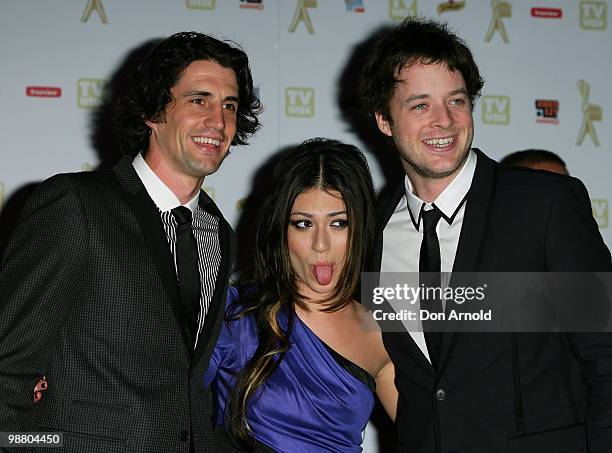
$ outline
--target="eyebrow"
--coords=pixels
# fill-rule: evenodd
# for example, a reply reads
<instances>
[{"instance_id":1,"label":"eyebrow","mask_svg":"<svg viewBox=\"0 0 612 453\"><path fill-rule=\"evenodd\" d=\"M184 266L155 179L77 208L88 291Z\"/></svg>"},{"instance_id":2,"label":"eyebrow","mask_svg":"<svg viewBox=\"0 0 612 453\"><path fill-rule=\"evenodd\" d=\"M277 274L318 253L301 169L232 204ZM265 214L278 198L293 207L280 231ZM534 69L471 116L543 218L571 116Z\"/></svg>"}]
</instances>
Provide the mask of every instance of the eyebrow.
<instances>
[{"instance_id":1,"label":"eyebrow","mask_svg":"<svg viewBox=\"0 0 612 453\"><path fill-rule=\"evenodd\" d=\"M413 95L406 99L406 102L411 102L417 100L426 99L432 97L428 94L420 94L418 95ZM453 96L458 94L462 94L467 95L467 90L464 88L459 88L448 93L449 96Z\"/></svg>"},{"instance_id":2,"label":"eyebrow","mask_svg":"<svg viewBox=\"0 0 612 453\"><path fill-rule=\"evenodd\" d=\"M291 212L290 216L299 215L309 218L313 218L313 215L309 213L300 211L294 211L296 212ZM335 217L341 215L346 215L348 211L339 211L335 212L327 213L326 217Z\"/></svg>"},{"instance_id":3,"label":"eyebrow","mask_svg":"<svg viewBox=\"0 0 612 453\"><path fill-rule=\"evenodd\" d=\"M205 97L212 96L212 93L208 91L202 90L192 90L184 93L182 97L201 96ZM224 100L239 103L239 97L237 96L226 96Z\"/></svg>"}]
</instances>

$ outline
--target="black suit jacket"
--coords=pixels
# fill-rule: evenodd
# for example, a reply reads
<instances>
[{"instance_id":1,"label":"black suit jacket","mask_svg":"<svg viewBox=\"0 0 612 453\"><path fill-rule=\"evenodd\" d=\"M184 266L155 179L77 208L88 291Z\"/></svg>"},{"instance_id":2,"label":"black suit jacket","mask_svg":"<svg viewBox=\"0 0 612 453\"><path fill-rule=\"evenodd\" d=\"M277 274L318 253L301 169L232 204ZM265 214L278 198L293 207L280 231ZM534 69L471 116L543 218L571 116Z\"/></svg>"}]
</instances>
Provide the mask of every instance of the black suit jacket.
<instances>
[{"instance_id":1,"label":"black suit jacket","mask_svg":"<svg viewBox=\"0 0 612 453\"><path fill-rule=\"evenodd\" d=\"M124 158L112 170L58 175L41 184L26 206L5 254L0 273L0 431L64 431L64 451L188 452L192 441L197 452L214 451L211 394L202 384L202 378L219 332L234 246L232 229L204 191L200 195L200 206L219 218L222 258L213 297L193 360L184 341L182 315L174 264L158 211L132 166L130 158ZM49 384L40 402L33 404L33 388L44 375Z\"/></svg>"},{"instance_id":2,"label":"black suit jacket","mask_svg":"<svg viewBox=\"0 0 612 453\"><path fill-rule=\"evenodd\" d=\"M399 435L398 451L405 452L564 452L586 451L612 452L612 339L610 334L573 334L443 333L439 368L434 369L407 333L385 333L382 338L396 366L396 384L400 393L396 424ZM588 195L582 183L575 178L500 165L476 150L478 159L475 174L469 192L453 272L534 272L611 271L610 252L602 240L592 215ZM381 262L383 231L404 192L402 182L395 193L379 207L376 239L370 270L379 271Z\"/></svg>"}]
</instances>

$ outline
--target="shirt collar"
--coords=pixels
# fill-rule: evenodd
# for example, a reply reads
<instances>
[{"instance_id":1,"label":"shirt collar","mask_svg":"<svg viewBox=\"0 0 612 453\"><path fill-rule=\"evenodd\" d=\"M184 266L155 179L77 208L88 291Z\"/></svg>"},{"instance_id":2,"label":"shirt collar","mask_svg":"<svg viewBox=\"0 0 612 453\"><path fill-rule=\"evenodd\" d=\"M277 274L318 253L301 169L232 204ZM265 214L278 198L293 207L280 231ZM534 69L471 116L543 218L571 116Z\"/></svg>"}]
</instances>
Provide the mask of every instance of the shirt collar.
<instances>
[{"instance_id":1,"label":"shirt collar","mask_svg":"<svg viewBox=\"0 0 612 453\"><path fill-rule=\"evenodd\" d=\"M181 205L180 200L163 182L148 165L140 152L134 159L132 163L135 170L146 189L148 194L161 212L165 212ZM196 194L193 198L184 205L193 212L197 208L198 204L199 194Z\"/></svg>"},{"instance_id":2,"label":"shirt collar","mask_svg":"<svg viewBox=\"0 0 612 453\"><path fill-rule=\"evenodd\" d=\"M434 206L441 211L443 217L450 225L466 198L476 169L477 157L474 151L470 149L467 159L459 173L443 191L438 196L432 203L426 203L414 194L412 185L407 175L405 178L405 191L408 209L414 226L417 231L419 230L422 208L426 206Z\"/></svg>"}]
</instances>

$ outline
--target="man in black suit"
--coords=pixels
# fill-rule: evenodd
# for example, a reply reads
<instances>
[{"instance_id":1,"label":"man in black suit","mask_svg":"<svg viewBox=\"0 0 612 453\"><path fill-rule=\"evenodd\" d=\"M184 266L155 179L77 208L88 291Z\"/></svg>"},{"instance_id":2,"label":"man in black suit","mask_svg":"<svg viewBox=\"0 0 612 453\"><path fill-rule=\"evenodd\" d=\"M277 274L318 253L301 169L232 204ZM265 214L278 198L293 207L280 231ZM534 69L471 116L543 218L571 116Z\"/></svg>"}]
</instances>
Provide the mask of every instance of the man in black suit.
<instances>
[{"instance_id":1,"label":"man in black suit","mask_svg":"<svg viewBox=\"0 0 612 453\"><path fill-rule=\"evenodd\" d=\"M380 131L393 140L406 174L393 195L380 205L377 234L370 270L385 272L554 272L611 271L610 253L603 242L592 215L588 195L581 182L569 177L499 165L478 150L471 149L473 134L472 108L484 84L470 51L462 40L434 21L408 19L378 39L365 66L361 82L362 105L374 116ZM384 342L396 367L396 384L400 394L397 413L398 451L431 453L468 452L612 452L612 340L609 333L488 333L434 332L425 327L425 332L384 333Z\"/></svg>"},{"instance_id":2,"label":"man in black suit","mask_svg":"<svg viewBox=\"0 0 612 453\"><path fill-rule=\"evenodd\" d=\"M247 56L242 50L201 33L178 33L160 42L143 62L126 90L118 99L115 119L118 139L127 155L111 170L58 175L44 182L29 200L5 254L0 273L0 431L63 432L64 451L215 452L210 391L204 388L201 379L218 336L234 250L233 231L211 199L201 188L204 178L218 170L231 145L244 144L259 126L260 103L255 95Z\"/></svg>"}]
</instances>

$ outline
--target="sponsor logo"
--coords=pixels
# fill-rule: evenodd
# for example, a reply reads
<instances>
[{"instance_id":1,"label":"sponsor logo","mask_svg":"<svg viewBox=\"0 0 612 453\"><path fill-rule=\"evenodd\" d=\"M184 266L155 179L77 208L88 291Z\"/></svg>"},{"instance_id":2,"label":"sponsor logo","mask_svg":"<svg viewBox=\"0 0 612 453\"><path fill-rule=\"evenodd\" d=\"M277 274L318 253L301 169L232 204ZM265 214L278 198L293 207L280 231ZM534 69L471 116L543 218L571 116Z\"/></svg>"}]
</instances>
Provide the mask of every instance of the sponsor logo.
<instances>
[{"instance_id":1,"label":"sponsor logo","mask_svg":"<svg viewBox=\"0 0 612 453\"><path fill-rule=\"evenodd\" d=\"M77 80L77 103L79 108L90 109L99 107L102 103L106 81L99 79L91 79L86 78Z\"/></svg>"},{"instance_id":2,"label":"sponsor logo","mask_svg":"<svg viewBox=\"0 0 612 453\"><path fill-rule=\"evenodd\" d=\"M590 84L583 80L578 80L577 85L582 101L582 105L583 119L576 143L576 145L581 145L587 133L591 138L595 146L599 146L600 145L596 131L593 122L602 120L603 114L601 106L589 102Z\"/></svg>"},{"instance_id":3,"label":"sponsor logo","mask_svg":"<svg viewBox=\"0 0 612 453\"><path fill-rule=\"evenodd\" d=\"M580 26L582 29L593 30L605 30L607 27L607 3L602 1L580 1Z\"/></svg>"},{"instance_id":4,"label":"sponsor logo","mask_svg":"<svg viewBox=\"0 0 612 453\"><path fill-rule=\"evenodd\" d=\"M608 227L609 223L609 204L607 199L592 199L591 202L593 215L600 229Z\"/></svg>"},{"instance_id":5,"label":"sponsor logo","mask_svg":"<svg viewBox=\"0 0 612 453\"><path fill-rule=\"evenodd\" d=\"M392 20L402 20L410 16L417 16L417 0L388 0L388 4L389 16Z\"/></svg>"},{"instance_id":6,"label":"sponsor logo","mask_svg":"<svg viewBox=\"0 0 612 453\"><path fill-rule=\"evenodd\" d=\"M353 12L361 13L365 12L365 8L363 2L363 0L345 0L346 6L346 11Z\"/></svg>"},{"instance_id":7,"label":"sponsor logo","mask_svg":"<svg viewBox=\"0 0 612 453\"><path fill-rule=\"evenodd\" d=\"M291 33L295 32L297 27L300 22L304 22L305 25L309 33L314 33L313 25L308 12L308 8L317 8L317 0L298 0L293 18L288 31Z\"/></svg>"},{"instance_id":8,"label":"sponsor logo","mask_svg":"<svg viewBox=\"0 0 612 453\"><path fill-rule=\"evenodd\" d=\"M314 90L312 88L296 87L291 87L285 89L285 112L286 116L295 117L310 117L314 116L315 100Z\"/></svg>"},{"instance_id":9,"label":"sponsor logo","mask_svg":"<svg viewBox=\"0 0 612 453\"><path fill-rule=\"evenodd\" d=\"M86 7L81 18L81 22L86 23L89 19L93 11L95 11L99 17L102 23L106 24L108 23L108 19L105 12L102 4L102 0L88 0Z\"/></svg>"},{"instance_id":10,"label":"sponsor logo","mask_svg":"<svg viewBox=\"0 0 612 453\"><path fill-rule=\"evenodd\" d=\"M255 9L260 10L264 9L263 0L240 0L240 8L245 9Z\"/></svg>"},{"instance_id":11,"label":"sponsor logo","mask_svg":"<svg viewBox=\"0 0 612 453\"><path fill-rule=\"evenodd\" d=\"M482 119L485 124L506 125L510 123L510 98L506 96L483 96L482 101Z\"/></svg>"},{"instance_id":12,"label":"sponsor logo","mask_svg":"<svg viewBox=\"0 0 612 453\"><path fill-rule=\"evenodd\" d=\"M186 7L189 9L212 10L216 9L216 0L186 0Z\"/></svg>"},{"instance_id":13,"label":"sponsor logo","mask_svg":"<svg viewBox=\"0 0 612 453\"><path fill-rule=\"evenodd\" d=\"M32 86L26 86L26 95L32 97L47 97L54 98L61 97L62 89L58 87L33 86Z\"/></svg>"},{"instance_id":14,"label":"sponsor logo","mask_svg":"<svg viewBox=\"0 0 612 453\"><path fill-rule=\"evenodd\" d=\"M208 186L203 186L202 189L210 196L212 200L216 200L216 193L214 187Z\"/></svg>"},{"instance_id":15,"label":"sponsor logo","mask_svg":"<svg viewBox=\"0 0 612 453\"><path fill-rule=\"evenodd\" d=\"M536 7L531 8L531 16L537 18L558 19L562 18L563 14L561 8Z\"/></svg>"},{"instance_id":16,"label":"sponsor logo","mask_svg":"<svg viewBox=\"0 0 612 453\"><path fill-rule=\"evenodd\" d=\"M449 0L446 2L438 4L437 10L438 14L441 14L445 12L462 10L465 6L465 1L461 1Z\"/></svg>"},{"instance_id":17,"label":"sponsor logo","mask_svg":"<svg viewBox=\"0 0 612 453\"><path fill-rule=\"evenodd\" d=\"M5 201L5 187L3 183L1 181L0 184L0 208L1 210L4 205Z\"/></svg>"},{"instance_id":18,"label":"sponsor logo","mask_svg":"<svg viewBox=\"0 0 612 453\"><path fill-rule=\"evenodd\" d=\"M546 124L559 124L558 116L559 108L559 102L556 100L547 100L539 99L535 101L536 114L537 116L536 122Z\"/></svg>"},{"instance_id":19,"label":"sponsor logo","mask_svg":"<svg viewBox=\"0 0 612 453\"><path fill-rule=\"evenodd\" d=\"M485 42L490 42L494 33L497 31L505 43L510 42L502 19L512 17L512 6L509 2L500 0L491 0L492 15L490 24L485 36Z\"/></svg>"}]
</instances>

